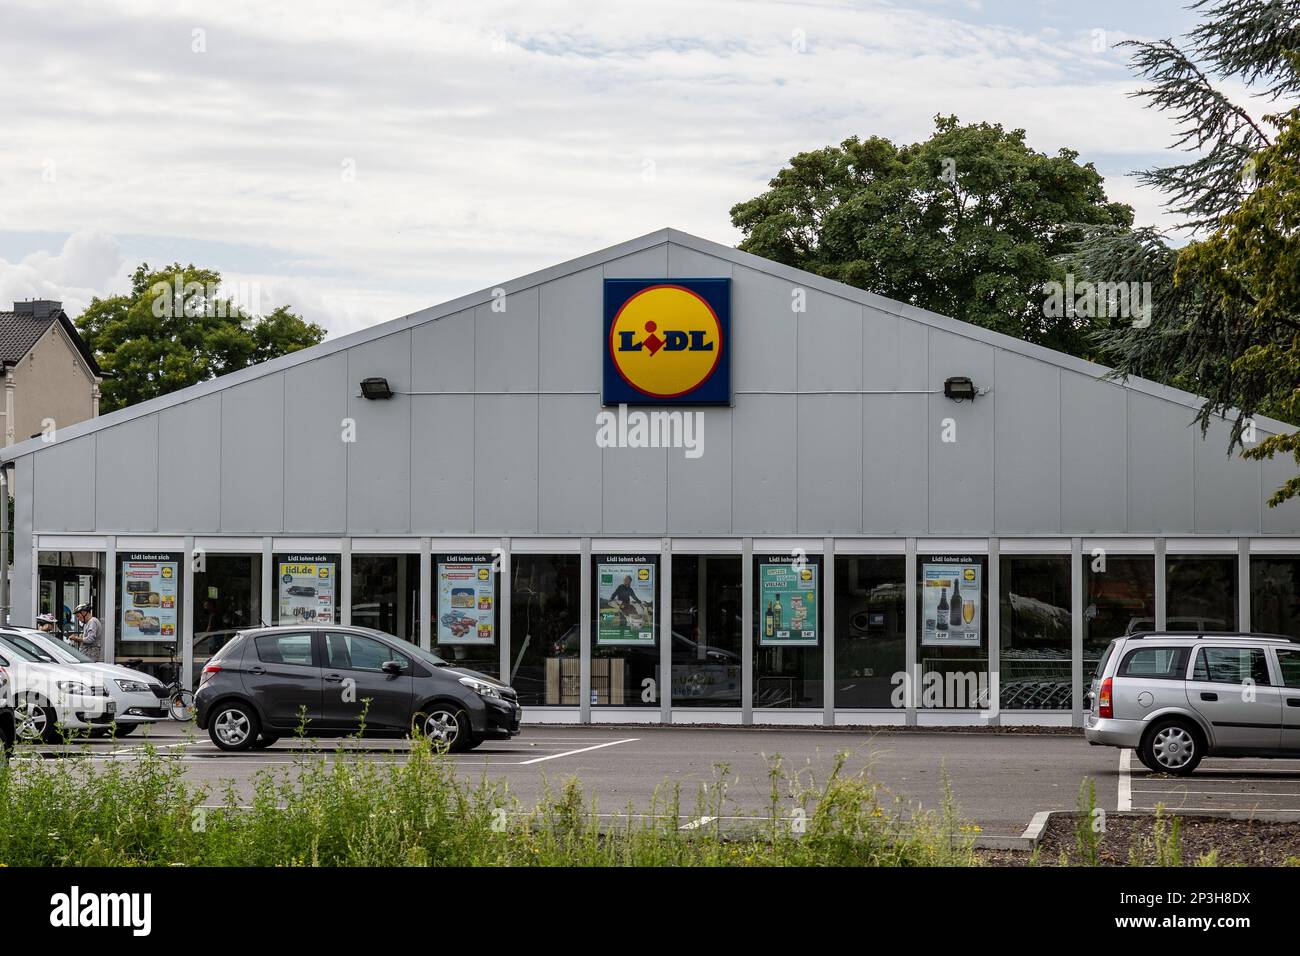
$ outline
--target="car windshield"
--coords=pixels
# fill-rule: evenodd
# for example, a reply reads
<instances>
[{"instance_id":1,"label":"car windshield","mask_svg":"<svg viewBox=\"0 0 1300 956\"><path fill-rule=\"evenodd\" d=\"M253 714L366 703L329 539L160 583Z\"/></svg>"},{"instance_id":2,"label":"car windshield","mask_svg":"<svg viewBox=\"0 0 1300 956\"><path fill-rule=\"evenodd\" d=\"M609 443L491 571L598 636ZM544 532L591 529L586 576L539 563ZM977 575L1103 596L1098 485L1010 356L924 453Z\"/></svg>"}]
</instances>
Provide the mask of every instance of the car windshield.
<instances>
[{"instance_id":1,"label":"car windshield","mask_svg":"<svg viewBox=\"0 0 1300 956\"><path fill-rule=\"evenodd\" d=\"M91 663L92 659L76 648L58 639L48 635L24 635L24 638L53 655L62 663Z\"/></svg>"},{"instance_id":2,"label":"car windshield","mask_svg":"<svg viewBox=\"0 0 1300 956\"><path fill-rule=\"evenodd\" d=\"M0 640L0 646L18 659L28 663L47 663L54 662L52 657L47 654L41 656L24 649L12 640L13 635L4 635Z\"/></svg>"}]
</instances>

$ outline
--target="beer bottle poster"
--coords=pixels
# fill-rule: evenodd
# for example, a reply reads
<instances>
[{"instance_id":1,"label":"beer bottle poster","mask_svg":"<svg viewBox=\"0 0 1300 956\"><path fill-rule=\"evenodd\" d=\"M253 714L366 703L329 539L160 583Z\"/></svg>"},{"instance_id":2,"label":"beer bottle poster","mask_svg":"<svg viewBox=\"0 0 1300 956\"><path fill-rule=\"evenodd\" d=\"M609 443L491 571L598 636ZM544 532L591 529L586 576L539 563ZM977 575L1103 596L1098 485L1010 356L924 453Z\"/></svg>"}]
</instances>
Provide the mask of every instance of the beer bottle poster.
<instances>
[{"instance_id":1,"label":"beer bottle poster","mask_svg":"<svg viewBox=\"0 0 1300 956\"><path fill-rule=\"evenodd\" d=\"M612 558L597 562L596 581L597 617L595 638L598 645L631 645L652 646L656 645L655 628L656 589L655 562L646 560Z\"/></svg>"},{"instance_id":2,"label":"beer bottle poster","mask_svg":"<svg viewBox=\"0 0 1300 956\"><path fill-rule=\"evenodd\" d=\"M982 560L950 556L936 556L922 564L921 586L921 645L980 647L981 641Z\"/></svg>"},{"instance_id":3,"label":"beer bottle poster","mask_svg":"<svg viewBox=\"0 0 1300 956\"><path fill-rule=\"evenodd\" d=\"M437 605L438 611L436 641L437 645L491 645L495 642L496 576L493 572L493 557L485 554L448 556L438 561L437 586Z\"/></svg>"},{"instance_id":4,"label":"beer bottle poster","mask_svg":"<svg viewBox=\"0 0 1300 956\"><path fill-rule=\"evenodd\" d=\"M278 561L278 623L282 625L306 623L329 624L336 623L336 563L319 555L287 555Z\"/></svg>"},{"instance_id":5,"label":"beer bottle poster","mask_svg":"<svg viewBox=\"0 0 1300 956\"><path fill-rule=\"evenodd\" d=\"M797 562L792 559L780 560L769 559L759 565L760 599L757 618L760 646L816 646L819 640L818 593L818 566L811 562Z\"/></svg>"}]
</instances>

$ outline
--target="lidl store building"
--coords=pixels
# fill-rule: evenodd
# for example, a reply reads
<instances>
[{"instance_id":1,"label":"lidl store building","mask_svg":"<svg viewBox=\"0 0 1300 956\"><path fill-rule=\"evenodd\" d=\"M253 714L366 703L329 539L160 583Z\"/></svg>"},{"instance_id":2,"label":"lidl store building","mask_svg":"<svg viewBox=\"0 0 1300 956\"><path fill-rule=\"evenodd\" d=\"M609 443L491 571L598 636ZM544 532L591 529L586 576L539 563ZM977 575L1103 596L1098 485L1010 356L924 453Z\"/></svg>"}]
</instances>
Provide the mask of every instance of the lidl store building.
<instances>
[{"instance_id":1,"label":"lidl store building","mask_svg":"<svg viewBox=\"0 0 1300 956\"><path fill-rule=\"evenodd\" d=\"M1095 365L667 229L247 370L15 445L2 453L15 494L13 622L90 599L106 627L106 656L194 679L206 659L237 629L265 622L301 628L324 622L372 626L514 684L531 721L829 724L1080 723L1085 679L1108 640L1133 629L1300 631L1300 503L1269 509L1264 501L1295 466L1227 456L1227 425L1192 426L1198 398L1141 380L1114 381ZM1285 426L1258 419L1259 439Z\"/></svg>"}]
</instances>

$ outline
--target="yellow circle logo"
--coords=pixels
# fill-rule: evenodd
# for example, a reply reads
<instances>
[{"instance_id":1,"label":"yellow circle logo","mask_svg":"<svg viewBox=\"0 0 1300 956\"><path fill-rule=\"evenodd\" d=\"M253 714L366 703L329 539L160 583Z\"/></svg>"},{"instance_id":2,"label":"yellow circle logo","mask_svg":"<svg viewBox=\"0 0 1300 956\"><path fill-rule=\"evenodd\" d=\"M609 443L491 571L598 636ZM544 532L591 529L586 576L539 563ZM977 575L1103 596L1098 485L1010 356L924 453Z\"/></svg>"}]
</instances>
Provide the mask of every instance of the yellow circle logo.
<instances>
[{"instance_id":1,"label":"yellow circle logo","mask_svg":"<svg viewBox=\"0 0 1300 956\"><path fill-rule=\"evenodd\" d=\"M481 580L487 580L489 576L489 571L485 568L479 568L477 577Z\"/></svg>"},{"instance_id":2,"label":"yellow circle logo","mask_svg":"<svg viewBox=\"0 0 1300 956\"><path fill-rule=\"evenodd\" d=\"M643 581L649 579L649 570L644 568L638 570L638 578Z\"/></svg>"},{"instance_id":3,"label":"yellow circle logo","mask_svg":"<svg viewBox=\"0 0 1300 956\"><path fill-rule=\"evenodd\" d=\"M975 577L975 570L968 568L963 570L963 578L967 581L973 581Z\"/></svg>"},{"instance_id":4,"label":"yellow circle logo","mask_svg":"<svg viewBox=\"0 0 1300 956\"><path fill-rule=\"evenodd\" d=\"M615 367L625 382L639 393L656 398L673 398L688 394L707 381L718 364L723 346L720 321L708 303L698 294L681 286L665 284L648 287L633 295L621 306L611 325L608 347Z\"/></svg>"}]
</instances>

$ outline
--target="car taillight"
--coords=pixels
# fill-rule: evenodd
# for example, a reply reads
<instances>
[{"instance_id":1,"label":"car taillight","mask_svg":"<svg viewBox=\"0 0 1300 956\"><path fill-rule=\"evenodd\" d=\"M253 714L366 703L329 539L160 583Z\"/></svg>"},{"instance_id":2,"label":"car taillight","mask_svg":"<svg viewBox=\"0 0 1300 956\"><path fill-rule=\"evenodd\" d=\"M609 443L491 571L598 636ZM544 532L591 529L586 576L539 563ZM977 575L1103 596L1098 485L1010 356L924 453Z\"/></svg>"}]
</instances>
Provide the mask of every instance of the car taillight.
<instances>
[{"instance_id":1,"label":"car taillight","mask_svg":"<svg viewBox=\"0 0 1300 956\"><path fill-rule=\"evenodd\" d=\"M200 680L200 685L204 684L222 669L220 665L209 663L203 669Z\"/></svg>"},{"instance_id":2,"label":"car taillight","mask_svg":"<svg viewBox=\"0 0 1300 956\"><path fill-rule=\"evenodd\" d=\"M1099 718L1108 719L1113 718L1112 695L1112 678L1105 678L1101 685L1098 697L1098 714Z\"/></svg>"}]
</instances>

